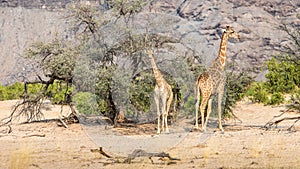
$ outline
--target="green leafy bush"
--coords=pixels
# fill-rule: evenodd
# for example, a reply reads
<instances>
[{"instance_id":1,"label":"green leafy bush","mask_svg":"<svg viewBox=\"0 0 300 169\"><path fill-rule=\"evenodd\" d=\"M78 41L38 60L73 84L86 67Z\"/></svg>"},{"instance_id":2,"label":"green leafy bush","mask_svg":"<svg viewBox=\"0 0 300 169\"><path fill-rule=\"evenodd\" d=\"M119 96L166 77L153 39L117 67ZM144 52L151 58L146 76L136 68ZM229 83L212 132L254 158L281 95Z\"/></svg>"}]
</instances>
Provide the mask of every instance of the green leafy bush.
<instances>
[{"instance_id":1,"label":"green leafy bush","mask_svg":"<svg viewBox=\"0 0 300 169\"><path fill-rule=\"evenodd\" d=\"M24 92L24 84L20 82L15 82L17 83L12 84L14 85L6 86L7 89L6 89L8 97L8 100L17 99L21 97L19 96L22 96Z\"/></svg>"},{"instance_id":2,"label":"green leafy bush","mask_svg":"<svg viewBox=\"0 0 300 169\"><path fill-rule=\"evenodd\" d=\"M266 88L264 83L262 82L256 82L252 83L250 87L247 91L246 94L252 102L254 102L268 104L269 102L268 94L269 94Z\"/></svg>"},{"instance_id":3,"label":"green leafy bush","mask_svg":"<svg viewBox=\"0 0 300 169\"><path fill-rule=\"evenodd\" d=\"M70 87L67 89L67 84L59 81L55 81L54 83L50 85L47 92L46 91L46 96L55 104L64 104L66 101L65 95L65 91L67 91L66 94L70 94L74 88ZM18 82L8 86L4 86L0 85L0 99L1 101L5 100L9 100L18 99L22 96L24 95L25 88L24 87L24 83ZM33 84L27 84L27 95L33 97L41 93L45 86L45 84L42 84L37 83Z\"/></svg>"},{"instance_id":4,"label":"green leafy bush","mask_svg":"<svg viewBox=\"0 0 300 169\"><path fill-rule=\"evenodd\" d=\"M196 100L194 95L190 95L187 99L183 106L182 112L183 110L184 112L184 114L187 115L194 115L195 113L195 100ZM201 102L201 97L200 100Z\"/></svg>"},{"instance_id":5,"label":"green leafy bush","mask_svg":"<svg viewBox=\"0 0 300 169\"><path fill-rule=\"evenodd\" d=\"M49 86L48 90L47 95L51 100L52 103L57 104L63 104L67 102L67 98L66 97L67 95L72 93L73 89L72 87L68 87L66 83L59 81L56 80L51 86Z\"/></svg>"},{"instance_id":6,"label":"green leafy bush","mask_svg":"<svg viewBox=\"0 0 300 169\"><path fill-rule=\"evenodd\" d=\"M79 92L74 95L73 100L75 102L77 110L81 113L86 114L97 114L99 113L98 104L96 100L96 95L93 94L88 92Z\"/></svg>"},{"instance_id":7,"label":"green leafy bush","mask_svg":"<svg viewBox=\"0 0 300 169\"><path fill-rule=\"evenodd\" d=\"M35 95L39 93L41 93L39 92L43 89L44 85L42 84L37 84L39 83L35 84L28 84L27 86L27 90L28 94L32 94Z\"/></svg>"},{"instance_id":8,"label":"green leafy bush","mask_svg":"<svg viewBox=\"0 0 300 169\"><path fill-rule=\"evenodd\" d=\"M278 105L284 102L285 100L285 99L282 93L278 92L276 92L272 94L268 104L273 105Z\"/></svg>"},{"instance_id":9,"label":"green leafy bush","mask_svg":"<svg viewBox=\"0 0 300 169\"><path fill-rule=\"evenodd\" d=\"M133 79L130 86L130 100L134 107L139 111L147 112L149 110L151 102L150 104L150 102L153 96L153 92L155 83L155 80L152 74L148 71L143 71L145 72L141 72L133 78Z\"/></svg>"},{"instance_id":10,"label":"green leafy bush","mask_svg":"<svg viewBox=\"0 0 300 169\"><path fill-rule=\"evenodd\" d=\"M298 62L294 62L286 60L280 61L274 58L267 63L268 72L265 77L266 77L266 82L253 83L247 92L247 96L249 97L252 102L262 103L266 105L276 105L284 103L285 99L283 94L288 93L295 93L298 89L300 85L300 67Z\"/></svg>"},{"instance_id":11,"label":"green leafy bush","mask_svg":"<svg viewBox=\"0 0 300 169\"><path fill-rule=\"evenodd\" d=\"M225 116L229 116L232 111L232 108L236 102L241 100L244 97L247 90L247 88L251 83L253 80L250 76L242 72L243 73L236 73L230 72L232 73L227 73L226 84L226 89L224 94L226 98L225 102L224 113L223 115Z\"/></svg>"},{"instance_id":12,"label":"green leafy bush","mask_svg":"<svg viewBox=\"0 0 300 169\"><path fill-rule=\"evenodd\" d=\"M265 76L267 80L265 84L267 89L269 93L277 92L290 93L295 91L296 87L300 85L300 67L299 65L292 62L285 61L281 61L281 62L273 58L267 64L268 72Z\"/></svg>"},{"instance_id":13,"label":"green leafy bush","mask_svg":"<svg viewBox=\"0 0 300 169\"><path fill-rule=\"evenodd\" d=\"M12 84L14 85L4 86L0 85L0 98L1 102L3 100L9 100L18 99L23 95L24 91L24 87L23 83L18 82L16 83Z\"/></svg>"},{"instance_id":14,"label":"green leafy bush","mask_svg":"<svg viewBox=\"0 0 300 169\"><path fill-rule=\"evenodd\" d=\"M8 100L8 94L6 90L6 87L2 85L0 85L0 101L7 100Z\"/></svg>"}]
</instances>

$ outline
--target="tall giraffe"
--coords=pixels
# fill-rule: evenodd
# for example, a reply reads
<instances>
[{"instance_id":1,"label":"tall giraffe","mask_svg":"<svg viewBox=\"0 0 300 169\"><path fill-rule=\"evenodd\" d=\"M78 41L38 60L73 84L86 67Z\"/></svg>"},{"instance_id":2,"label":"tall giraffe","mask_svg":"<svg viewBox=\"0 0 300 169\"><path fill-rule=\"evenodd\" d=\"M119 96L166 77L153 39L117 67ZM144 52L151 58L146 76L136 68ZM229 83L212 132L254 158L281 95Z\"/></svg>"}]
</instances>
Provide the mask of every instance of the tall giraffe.
<instances>
[{"instance_id":1,"label":"tall giraffe","mask_svg":"<svg viewBox=\"0 0 300 169\"><path fill-rule=\"evenodd\" d=\"M171 87L163 77L162 73L159 70L156 64L153 53L153 50L148 50L147 53L150 59L156 83L154 90L154 97L156 105L157 110L158 122L157 133L159 133L161 132L160 123L160 116L162 116L162 131L165 131L167 134L169 131L167 122L167 118L170 106L172 101L173 95L172 89ZM160 110L160 108L161 109L161 113ZM161 108L160 107L161 104Z\"/></svg>"},{"instance_id":2,"label":"tall giraffe","mask_svg":"<svg viewBox=\"0 0 300 169\"><path fill-rule=\"evenodd\" d=\"M229 26L227 26L225 31L223 32L221 40L219 53L217 58L213 61L212 65L208 69L208 70L201 74L198 78L196 84L196 93L197 101L195 106L196 108L196 119L195 128L198 129L198 113L200 98L202 95L202 99L200 107L201 117L202 130L206 132L206 127L211 110L212 102L212 95L218 94L218 114L219 128L222 132L224 131L221 122L221 109L222 99L224 91L225 83L224 67L226 62L226 49L228 38L235 38L239 39L240 37L236 31ZM208 105L206 118L204 121L204 116L205 110L207 103Z\"/></svg>"}]
</instances>

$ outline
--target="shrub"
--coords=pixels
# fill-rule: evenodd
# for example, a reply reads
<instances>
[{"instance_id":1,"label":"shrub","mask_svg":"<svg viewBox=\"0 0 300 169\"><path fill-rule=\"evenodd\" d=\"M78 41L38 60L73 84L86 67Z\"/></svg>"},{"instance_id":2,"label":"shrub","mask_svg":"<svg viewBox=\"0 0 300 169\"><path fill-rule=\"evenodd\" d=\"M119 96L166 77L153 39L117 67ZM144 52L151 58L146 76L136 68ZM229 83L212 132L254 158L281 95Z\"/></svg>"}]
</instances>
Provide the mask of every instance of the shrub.
<instances>
[{"instance_id":1,"label":"shrub","mask_svg":"<svg viewBox=\"0 0 300 169\"><path fill-rule=\"evenodd\" d=\"M232 73L227 73L226 85L226 89L224 94L226 98L225 103L224 112L223 116L229 116L232 111L232 108L236 102L241 100L244 96L247 90L247 88L251 83L253 80L251 77L243 72L241 73L236 73L230 72Z\"/></svg>"},{"instance_id":2,"label":"shrub","mask_svg":"<svg viewBox=\"0 0 300 169\"><path fill-rule=\"evenodd\" d=\"M72 93L73 89L72 87L68 87L67 89L67 84L63 82L59 81L56 80L51 86L49 86L48 90L47 95L51 100L52 103L57 104L64 104L68 101L66 97L67 95Z\"/></svg>"},{"instance_id":3,"label":"shrub","mask_svg":"<svg viewBox=\"0 0 300 169\"><path fill-rule=\"evenodd\" d=\"M35 84L28 84L27 86L27 90L28 94L32 94L35 95L39 93L41 93L39 92L43 89L44 85L42 84L37 84L39 83Z\"/></svg>"},{"instance_id":4,"label":"shrub","mask_svg":"<svg viewBox=\"0 0 300 169\"><path fill-rule=\"evenodd\" d=\"M150 108L151 100L153 98L153 94L155 82L155 80L153 77L152 73L148 70L149 71L145 71L141 72L134 77L131 82L130 89L130 100L134 107L139 111L147 112Z\"/></svg>"},{"instance_id":5,"label":"shrub","mask_svg":"<svg viewBox=\"0 0 300 169\"><path fill-rule=\"evenodd\" d=\"M263 82L254 82L254 84L253 82L248 90L247 90L246 94L252 102L262 103L267 104L269 103L268 93L265 86Z\"/></svg>"},{"instance_id":6,"label":"shrub","mask_svg":"<svg viewBox=\"0 0 300 169\"><path fill-rule=\"evenodd\" d=\"M278 105L284 102L285 98L284 98L283 94L280 93L280 92L276 92L272 94L268 104L273 105Z\"/></svg>"},{"instance_id":7,"label":"shrub","mask_svg":"<svg viewBox=\"0 0 300 169\"><path fill-rule=\"evenodd\" d=\"M265 76L267 80L265 84L267 88L269 93L277 92L290 93L294 91L295 91L296 87L300 85L300 66L292 62L285 61L281 61L281 62L273 58L267 64L268 72Z\"/></svg>"},{"instance_id":8,"label":"shrub","mask_svg":"<svg viewBox=\"0 0 300 169\"><path fill-rule=\"evenodd\" d=\"M96 100L96 95L88 92L79 92L74 95L73 99L76 105L77 110L81 113L84 114L97 114L99 113L98 104Z\"/></svg>"},{"instance_id":9,"label":"shrub","mask_svg":"<svg viewBox=\"0 0 300 169\"><path fill-rule=\"evenodd\" d=\"M14 85L6 86L7 95L8 95L7 99L9 100L18 99L23 95L24 91L24 84L20 82L15 82L17 83L12 84Z\"/></svg>"},{"instance_id":10,"label":"shrub","mask_svg":"<svg viewBox=\"0 0 300 169\"><path fill-rule=\"evenodd\" d=\"M194 95L190 95L190 97L189 95L184 105L183 106L183 110L185 115L194 115L195 113L195 100L196 100ZM199 112L200 114L200 110L199 108ZM201 97L200 100L201 102ZM199 106L200 108L200 105Z\"/></svg>"},{"instance_id":11,"label":"shrub","mask_svg":"<svg viewBox=\"0 0 300 169\"><path fill-rule=\"evenodd\" d=\"M8 100L8 96L5 86L0 85L0 101L7 100Z\"/></svg>"},{"instance_id":12,"label":"shrub","mask_svg":"<svg viewBox=\"0 0 300 169\"><path fill-rule=\"evenodd\" d=\"M294 62L286 60L280 61L274 58L267 63L268 72L265 77L266 77L266 82L253 83L247 92L247 96L249 96L250 100L254 102L262 103L270 105L275 105L280 104L284 102L284 98L283 93L293 93L297 91L299 87L300 83L300 69L299 62ZM270 98L267 97L270 96Z\"/></svg>"},{"instance_id":13,"label":"shrub","mask_svg":"<svg viewBox=\"0 0 300 169\"><path fill-rule=\"evenodd\" d=\"M24 91L24 85L22 83L18 82L16 83L12 84L14 85L4 86L0 85L0 99L1 101L5 100L9 100L18 99L23 95Z\"/></svg>"}]
</instances>

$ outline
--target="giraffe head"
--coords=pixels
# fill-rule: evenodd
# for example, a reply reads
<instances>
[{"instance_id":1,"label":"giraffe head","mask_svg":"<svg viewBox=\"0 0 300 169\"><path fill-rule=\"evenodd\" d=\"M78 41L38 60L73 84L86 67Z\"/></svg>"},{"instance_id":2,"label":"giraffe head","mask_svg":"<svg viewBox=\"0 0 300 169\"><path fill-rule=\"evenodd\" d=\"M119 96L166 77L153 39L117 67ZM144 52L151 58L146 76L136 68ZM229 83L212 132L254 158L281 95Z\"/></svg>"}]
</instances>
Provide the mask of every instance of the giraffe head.
<instances>
[{"instance_id":1,"label":"giraffe head","mask_svg":"<svg viewBox=\"0 0 300 169\"><path fill-rule=\"evenodd\" d=\"M226 33L227 37L229 38L240 39L240 35L232 28L229 26L227 26L225 31L223 32Z\"/></svg>"}]
</instances>

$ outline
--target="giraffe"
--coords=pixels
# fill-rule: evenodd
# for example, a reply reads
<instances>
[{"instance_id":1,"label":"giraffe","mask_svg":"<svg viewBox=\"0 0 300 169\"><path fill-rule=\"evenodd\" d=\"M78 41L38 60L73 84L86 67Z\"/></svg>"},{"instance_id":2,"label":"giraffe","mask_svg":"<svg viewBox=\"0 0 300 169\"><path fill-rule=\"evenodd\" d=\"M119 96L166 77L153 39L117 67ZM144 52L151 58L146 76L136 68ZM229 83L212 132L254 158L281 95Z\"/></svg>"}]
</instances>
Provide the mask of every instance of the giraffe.
<instances>
[{"instance_id":1,"label":"giraffe","mask_svg":"<svg viewBox=\"0 0 300 169\"><path fill-rule=\"evenodd\" d=\"M159 70L156 64L153 53L153 50L148 50L146 51L150 59L156 83L154 90L154 97L156 105L157 111L157 116L158 120L157 127L157 131L158 135L161 131L161 130L167 132L165 133L169 133L169 127L168 129L167 119L170 106L172 101L173 95L172 89L171 87L163 77L162 73ZM162 116L162 130L160 127L160 116ZM160 111L161 108L161 113Z\"/></svg>"},{"instance_id":2,"label":"giraffe","mask_svg":"<svg viewBox=\"0 0 300 169\"><path fill-rule=\"evenodd\" d=\"M218 98L218 115L219 129L224 132L221 122L221 109L222 99L224 91L225 83L224 67L226 62L226 47L228 38L234 38L239 39L240 37L236 31L229 26L228 25L222 35L220 46L218 57L214 60L212 64L208 69L208 70L201 74L198 78L196 82L196 95L197 101L195 106L196 110L196 115L195 113L196 119L195 128L198 129L198 113L200 98L202 95L202 99L200 107L202 131L206 132L206 127L211 110L212 100L211 96L217 94ZM204 121L204 117L205 109L208 103L206 119Z\"/></svg>"}]
</instances>

